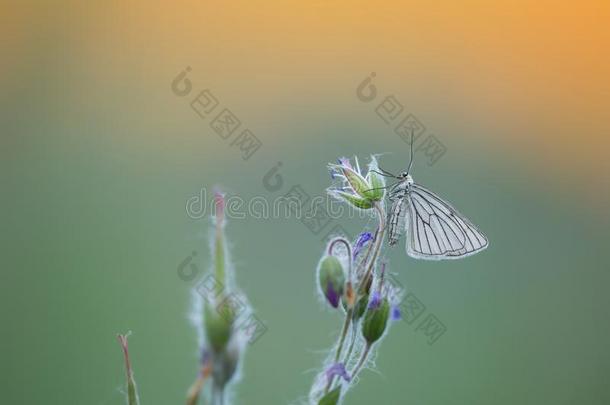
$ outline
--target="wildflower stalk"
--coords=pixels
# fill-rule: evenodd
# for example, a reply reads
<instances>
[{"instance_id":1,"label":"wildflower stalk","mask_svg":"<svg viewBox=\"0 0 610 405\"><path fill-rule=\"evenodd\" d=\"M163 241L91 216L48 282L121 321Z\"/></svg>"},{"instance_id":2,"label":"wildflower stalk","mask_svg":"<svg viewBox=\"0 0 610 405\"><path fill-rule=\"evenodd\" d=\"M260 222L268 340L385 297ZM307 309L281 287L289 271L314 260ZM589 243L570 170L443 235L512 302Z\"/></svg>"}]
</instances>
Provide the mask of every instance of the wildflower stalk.
<instances>
[{"instance_id":1,"label":"wildflower stalk","mask_svg":"<svg viewBox=\"0 0 610 405\"><path fill-rule=\"evenodd\" d=\"M126 373L127 385L127 405L139 405L140 403L132 368L128 349L128 338L130 333L123 335L119 334L117 337L122 348L124 357Z\"/></svg>"},{"instance_id":2,"label":"wildflower stalk","mask_svg":"<svg viewBox=\"0 0 610 405\"><path fill-rule=\"evenodd\" d=\"M215 218L215 241L214 246L215 252L215 259L214 263L215 267L215 275L217 282L215 287L217 295L222 293L223 287L226 282L225 261L225 245L223 229L224 225L224 198L221 193L216 193L215 198L216 217Z\"/></svg>"},{"instance_id":3,"label":"wildflower stalk","mask_svg":"<svg viewBox=\"0 0 610 405\"><path fill-rule=\"evenodd\" d=\"M208 376L212 379L210 392L212 405L224 405L228 389L238 376L242 358L249 338L249 331L237 326L239 317L251 315L252 311L248 304L245 296L239 293L234 284L233 273L224 230L225 224L225 207L226 201L223 193L215 192L215 200L214 237L212 247L213 262L212 267L214 287L210 295L203 298L203 321L204 341L201 350L202 354L200 374L187 394L187 405L195 405ZM239 300L239 308L235 309L236 300Z\"/></svg>"},{"instance_id":4,"label":"wildflower stalk","mask_svg":"<svg viewBox=\"0 0 610 405\"><path fill-rule=\"evenodd\" d=\"M353 312L353 308L349 308L347 312L345 317L344 322L334 358L334 363L337 363L339 361L344 343L349 330L349 327L352 320ZM324 391L325 395L329 391L334 381L334 375L328 381Z\"/></svg>"},{"instance_id":5,"label":"wildflower stalk","mask_svg":"<svg viewBox=\"0 0 610 405\"><path fill-rule=\"evenodd\" d=\"M217 386L215 386L212 391L212 401L211 401L213 405L224 405L224 388Z\"/></svg>"},{"instance_id":6,"label":"wildflower stalk","mask_svg":"<svg viewBox=\"0 0 610 405\"><path fill-rule=\"evenodd\" d=\"M347 352L343 362L343 364L347 364L347 363L351 357L357 340L357 325L358 325L356 321L352 321L352 332L350 345Z\"/></svg>"},{"instance_id":7,"label":"wildflower stalk","mask_svg":"<svg viewBox=\"0 0 610 405\"><path fill-rule=\"evenodd\" d=\"M336 237L328 244L327 255L321 260L318 271L321 290L332 307L337 308L334 292L340 292L344 311L344 317L340 333L334 350L325 366L324 372L318 375L310 392L310 404L323 405L335 405L339 404L368 359L376 341L380 340L385 334L388 322L393 289L383 284L384 264L379 275L377 262L381 254L387 223L383 199L385 195L385 180L378 175L376 159L372 157L367 176L361 173L358 161L353 168L348 159L340 159L338 164L329 165L334 178L343 179L341 187L328 189L329 194L358 209L365 210L374 210L378 219L374 237L368 232L362 232L352 246L344 237ZM336 258L332 260L333 248L340 243L348 247L348 277L345 283ZM358 256L368 242L365 255ZM347 367L355 364L349 373ZM371 294L371 289L374 284L376 290ZM344 286L336 286L344 281Z\"/></svg>"}]
</instances>

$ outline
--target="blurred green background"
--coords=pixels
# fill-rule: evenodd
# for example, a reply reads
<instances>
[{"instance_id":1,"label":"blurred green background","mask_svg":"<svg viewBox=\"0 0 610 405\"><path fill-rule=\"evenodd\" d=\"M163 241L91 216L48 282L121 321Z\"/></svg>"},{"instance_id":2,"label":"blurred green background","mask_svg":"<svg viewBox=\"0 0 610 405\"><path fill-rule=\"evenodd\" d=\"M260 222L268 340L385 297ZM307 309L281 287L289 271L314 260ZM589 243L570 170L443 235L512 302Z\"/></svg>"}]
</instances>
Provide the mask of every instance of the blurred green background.
<instances>
[{"instance_id":1,"label":"blurred green background","mask_svg":"<svg viewBox=\"0 0 610 405\"><path fill-rule=\"evenodd\" d=\"M2 241L2 402L14 404L121 404L124 371L116 332L134 331L129 343L143 405L180 403L197 370L196 334L188 319L191 284L178 278L177 266L195 250L195 263L202 272L209 267L208 237L209 219L190 219L184 210L187 199L216 185L246 199L259 195L271 200L298 184L311 195L320 195L331 182L325 165L338 157L391 152L380 159L383 168L397 172L407 165L408 147L373 111L381 98L393 93L448 149L433 167L418 153L413 177L450 201L486 233L492 243L486 252L460 261L422 263L406 256L402 247L386 253L393 272L448 329L433 346L415 325L397 322L377 355L377 372L365 371L361 382L348 395L346 404L609 404L610 341L608 276L607 133L595 114L584 124L565 115L570 106L540 111L532 100L544 92L520 76L510 78L524 93L506 95L507 75L482 84L480 64L468 71L470 53L437 39L451 36L449 30L411 49L414 60L390 52L366 35L346 40L361 14L341 1L331 8L317 3L298 12L268 5L258 10L183 3L181 13L168 5L88 6L29 4L7 9L12 24L4 28L6 64L2 71L1 207ZM289 404L305 396L327 349L338 332L341 317L324 309L315 296L314 273L330 225L315 236L297 219L247 219L230 219L227 229L238 282L269 329L248 351L235 397L239 404ZM189 108L190 98L207 87L264 142L260 150L247 161ZM378 100L367 105L356 98L354 89L373 70L377 71ZM171 92L171 80L189 64L194 93L182 99ZM298 24L284 39L270 28L255 35L238 23L254 18L258 26ZM263 176L279 161L283 187L271 193L263 187ZM368 221L348 218L333 220L355 235ZM377 35L386 39L399 30L383 18L367 29L392 26ZM310 38L303 19L324 22ZM390 41L390 50L412 45L401 36ZM218 17L236 16L232 28L223 28ZM592 136L581 142L569 137L575 130ZM530 65L556 61L544 53ZM402 11L423 13L421 4ZM500 64L504 56L488 55Z\"/></svg>"}]
</instances>

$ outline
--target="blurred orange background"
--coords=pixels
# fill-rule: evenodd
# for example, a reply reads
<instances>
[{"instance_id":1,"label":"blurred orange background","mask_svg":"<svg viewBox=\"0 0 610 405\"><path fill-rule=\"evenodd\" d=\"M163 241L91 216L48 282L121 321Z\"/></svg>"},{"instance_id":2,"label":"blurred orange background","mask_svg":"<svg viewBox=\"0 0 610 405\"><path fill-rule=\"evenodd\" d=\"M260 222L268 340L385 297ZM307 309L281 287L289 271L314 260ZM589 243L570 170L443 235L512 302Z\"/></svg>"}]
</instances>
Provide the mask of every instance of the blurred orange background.
<instances>
[{"instance_id":1,"label":"blurred orange background","mask_svg":"<svg viewBox=\"0 0 610 405\"><path fill-rule=\"evenodd\" d=\"M594 206L605 207L610 193L610 164L605 152L610 144L607 110L610 106L609 3L601 1L563 2L422 2L316 1L230 2L198 1L165 3L150 1L125 3L25 2L3 7L0 29L4 57L0 69L6 96L38 79L37 66L51 62L66 86L60 92L75 109L83 102L99 103L103 100L81 100L82 82L101 90L96 92L101 99L112 97L119 103L139 95L133 89L149 89L165 84L187 64L228 98L248 106L251 116L280 115L292 106L327 105L341 111L346 89L351 90L371 71L376 71L387 89L408 98L423 111L430 111L427 122L450 118L445 137L450 135L452 128L488 144L498 152L512 154L515 165L525 165L535 176L570 182L578 189L583 186Z\"/></svg>"}]
</instances>

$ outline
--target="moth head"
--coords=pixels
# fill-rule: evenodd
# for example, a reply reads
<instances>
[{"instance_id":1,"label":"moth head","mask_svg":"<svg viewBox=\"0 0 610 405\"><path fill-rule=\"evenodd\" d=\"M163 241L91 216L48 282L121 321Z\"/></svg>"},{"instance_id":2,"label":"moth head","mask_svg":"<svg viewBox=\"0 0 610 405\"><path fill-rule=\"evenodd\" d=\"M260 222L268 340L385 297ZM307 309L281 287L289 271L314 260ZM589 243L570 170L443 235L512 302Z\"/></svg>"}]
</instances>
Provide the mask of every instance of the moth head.
<instances>
[{"instance_id":1,"label":"moth head","mask_svg":"<svg viewBox=\"0 0 610 405\"><path fill-rule=\"evenodd\" d=\"M399 180L401 180L405 181L409 184L411 184L413 183L413 179L412 178L408 173L409 172L402 172L397 176Z\"/></svg>"}]
</instances>

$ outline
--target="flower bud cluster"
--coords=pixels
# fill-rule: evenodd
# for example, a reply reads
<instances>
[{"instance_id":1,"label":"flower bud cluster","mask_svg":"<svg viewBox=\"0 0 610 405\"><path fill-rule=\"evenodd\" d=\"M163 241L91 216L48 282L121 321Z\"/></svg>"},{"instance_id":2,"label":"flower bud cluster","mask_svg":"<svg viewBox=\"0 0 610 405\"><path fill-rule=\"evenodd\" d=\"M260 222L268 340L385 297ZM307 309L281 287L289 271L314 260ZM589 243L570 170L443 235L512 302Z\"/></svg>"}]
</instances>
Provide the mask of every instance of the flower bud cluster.
<instances>
[{"instance_id":1,"label":"flower bud cluster","mask_svg":"<svg viewBox=\"0 0 610 405\"><path fill-rule=\"evenodd\" d=\"M376 231L375 236L368 232L361 233L353 243L341 236L332 239L328 244L317 268L317 278L319 295L331 309L345 313L345 322L342 334L336 346L335 357L330 354L323 371L318 376L310 393L310 403L318 405L332 405L340 403L345 394L352 385L356 376L367 360L372 347L379 342L388 331L391 320L397 319L399 293L384 280L386 264L382 263L378 270L373 251L380 246L377 239L381 237L382 232Z\"/></svg>"}]
</instances>

